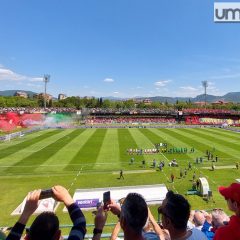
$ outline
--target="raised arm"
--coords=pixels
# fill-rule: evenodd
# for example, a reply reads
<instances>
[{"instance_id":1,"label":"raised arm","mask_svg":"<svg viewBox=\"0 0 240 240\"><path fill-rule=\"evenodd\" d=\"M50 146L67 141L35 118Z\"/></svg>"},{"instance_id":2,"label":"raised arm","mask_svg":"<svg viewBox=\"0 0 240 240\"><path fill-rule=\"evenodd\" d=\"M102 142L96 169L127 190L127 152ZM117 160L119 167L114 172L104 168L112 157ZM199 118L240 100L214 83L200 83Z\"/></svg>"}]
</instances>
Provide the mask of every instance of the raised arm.
<instances>
[{"instance_id":1,"label":"raised arm","mask_svg":"<svg viewBox=\"0 0 240 240\"><path fill-rule=\"evenodd\" d=\"M108 212L104 211L103 206L101 206L99 207L94 220L95 226L93 233L93 236L92 240L100 240L102 232L106 222L107 218L107 213Z\"/></svg>"},{"instance_id":2,"label":"raised arm","mask_svg":"<svg viewBox=\"0 0 240 240\"><path fill-rule=\"evenodd\" d=\"M7 237L6 240L20 240L24 230L27 222L31 215L34 213L38 206L38 202L41 191L42 190L34 190L33 192L29 192L27 196L25 206L21 215L18 221L13 227Z\"/></svg>"},{"instance_id":3,"label":"raised arm","mask_svg":"<svg viewBox=\"0 0 240 240\"><path fill-rule=\"evenodd\" d=\"M54 186L52 189L56 200L64 203L68 210L71 219L73 223L73 226L69 234L68 240L83 240L86 233L86 221L84 216L81 210L77 204L76 204L71 196L68 191L64 187L60 186Z\"/></svg>"}]
</instances>

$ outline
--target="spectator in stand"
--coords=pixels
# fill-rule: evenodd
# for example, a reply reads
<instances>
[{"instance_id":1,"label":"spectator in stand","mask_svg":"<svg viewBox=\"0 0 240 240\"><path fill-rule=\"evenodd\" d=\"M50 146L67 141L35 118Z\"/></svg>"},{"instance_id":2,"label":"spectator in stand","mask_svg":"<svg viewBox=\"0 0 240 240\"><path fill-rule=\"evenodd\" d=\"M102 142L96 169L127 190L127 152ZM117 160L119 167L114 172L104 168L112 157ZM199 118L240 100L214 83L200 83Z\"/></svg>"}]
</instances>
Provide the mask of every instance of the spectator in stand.
<instances>
[{"instance_id":1,"label":"spectator in stand","mask_svg":"<svg viewBox=\"0 0 240 240\"><path fill-rule=\"evenodd\" d=\"M171 240L175 240L179 239L184 240L207 240L206 236L199 230L195 228L191 229L192 230L187 230L187 224L189 219L190 213L190 205L186 199L182 196L178 194L176 194L171 191L169 191L166 196L162 204L159 208L158 211L162 216L162 224L164 228L168 230L171 238Z\"/></svg>"},{"instance_id":2,"label":"spectator in stand","mask_svg":"<svg viewBox=\"0 0 240 240\"><path fill-rule=\"evenodd\" d=\"M203 212L201 211L195 211L193 219L194 225L195 223L195 228L196 228L201 231L204 223L205 221L205 217Z\"/></svg>"},{"instance_id":3,"label":"spectator in stand","mask_svg":"<svg viewBox=\"0 0 240 240\"><path fill-rule=\"evenodd\" d=\"M211 214L212 216L212 224L215 229L216 229L223 226L227 225L230 220L230 219L226 213L221 209L214 209Z\"/></svg>"},{"instance_id":4,"label":"spectator in stand","mask_svg":"<svg viewBox=\"0 0 240 240\"><path fill-rule=\"evenodd\" d=\"M86 223L85 218L82 212L78 206L74 201L68 192L64 187L60 186L54 186L52 189L54 196L56 200L64 203L68 210L70 216L73 223L73 226L69 234L68 240L83 240L86 232ZM58 240L61 236L61 232L59 228L59 221L57 217L54 213L50 212L43 212L35 218L26 236L26 239L31 240ZM8 236L7 235L7 240L20 240L26 225L30 216L34 213L37 208L41 190L35 190L32 192L28 193L26 203L23 211L18 221L11 230Z\"/></svg>"},{"instance_id":5,"label":"spectator in stand","mask_svg":"<svg viewBox=\"0 0 240 240\"><path fill-rule=\"evenodd\" d=\"M228 187L220 187L219 190L220 194L223 195L227 202L227 203L229 210L233 211L236 214L231 216L228 225L218 228L215 234L214 239L215 240L226 240L224 239L233 240L239 240L240 238L240 188L240 184L238 183L233 183Z\"/></svg>"},{"instance_id":6,"label":"spectator in stand","mask_svg":"<svg viewBox=\"0 0 240 240\"><path fill-rule=\"evenodd\" d=\"M144 238L142 234L143 229L147 221L148 215L148 208L146 203L142 196L136 193L129 193L124 201L123 205L121 207L113 201L108 205L108 209L115 215L119 216L120 225L123 230L124 234L124 239L127 240L144 240Z\"/></svg>"},{"instance_id":7,"label":"spectator in stand","mask_svg":"<svg viewBox=\"0 0 240 240\"><path fill-rule=\"evenodd\" d=\"M144 238L144 240L160 240L158 239L165 240L170 239L169 236L168 232L164 232L160 227L154 218L149 208L148 211L148 218L146 223L144 227L143 226L142 234ZM119 239L118 235L121 229L121 225L118 221L113 230L110 240L119 240Z\"/></svg>"},{"instance_id":8,"label":"spectator in stand","mask_svg":"<svg viewBox=\"0 0 240 240\"><path fill-rule=\"evenodd\" d=\"M214 209L211 214L204 212L205 218L206 219L202 228L202 230L209 240L212 240L215 234L216 230L220 227L224 226L229 222L229 218L226 214L222 209Z\"/></svg>"}]
</instances>

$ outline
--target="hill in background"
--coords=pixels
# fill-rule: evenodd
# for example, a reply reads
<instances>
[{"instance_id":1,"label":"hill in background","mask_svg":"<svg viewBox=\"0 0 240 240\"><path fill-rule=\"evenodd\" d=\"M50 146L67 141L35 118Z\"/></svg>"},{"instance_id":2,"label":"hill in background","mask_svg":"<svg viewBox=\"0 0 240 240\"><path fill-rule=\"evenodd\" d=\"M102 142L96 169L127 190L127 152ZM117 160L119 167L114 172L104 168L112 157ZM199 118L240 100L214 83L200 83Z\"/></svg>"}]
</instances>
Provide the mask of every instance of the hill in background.
<instances>
[{"instance_id":1,"label":"hill in background","mask_svg":"<svg viewBox=\"0 0 240 240\"><path fill-rule=\"evenodd\" d=\"M205 100L205 95L203 94L199 95L197 95L197 96L193 98L191 97L165 97L161 96L149 97L136 97L135 99L140 100L147 99L145 98L149 99L154 102L161 102L176 103L176 101L181 101L185 102L190 100L192 102L204 102ZM207 102L225 101L228 102L239 102L240 104L240 92L231 92L222 96L208 95L206 97ZM125 99L121 99L112 97L107 97L103 99L116 100L123 100Z\"/></svg>"},{"instance_id":2,"label":"hill in background","mask_svg":"<svg viewBox=\"0 0 240 240\"><path fill-rule=\"evenodd\" d=\"M161 96L149 97L143 97L145 96L140 97L136 97L135 99L140 100L146 99L146 98L151 100L155 102L155 101L162 102L175 103L177 100L185 102L190 100L192 102L201 102L205 101L205 97L204 93L193 98L191 97L165 97ZM209 95L208 94L206 99L207 101L208 102L222 101L231 102L239 102L240 104L240 92L231 92L221 96ZM16 91L20 91L25 92L31 97L35 94L37 94L35 92L22 90L6 90L4 91L0 91L0 96L14 96L14 95ZM102 98L104 99L108 99L113 101L126 100L126 98L105 97L104 97Z\"/></svg>"},{"instance_id":3,"label":"hill in background","mask_svg":"<svg viewBox=\"0 0 240 240\"><path fill-rule=\"evenodd\" d=\"M25 92L31 97L33 97L34 94L38 94L36 93L31 91L19 90L6 90L4 91L0 91L0 96L14 96L14 95L17 91L21 92Z\"/></svg>"}]
</instances>

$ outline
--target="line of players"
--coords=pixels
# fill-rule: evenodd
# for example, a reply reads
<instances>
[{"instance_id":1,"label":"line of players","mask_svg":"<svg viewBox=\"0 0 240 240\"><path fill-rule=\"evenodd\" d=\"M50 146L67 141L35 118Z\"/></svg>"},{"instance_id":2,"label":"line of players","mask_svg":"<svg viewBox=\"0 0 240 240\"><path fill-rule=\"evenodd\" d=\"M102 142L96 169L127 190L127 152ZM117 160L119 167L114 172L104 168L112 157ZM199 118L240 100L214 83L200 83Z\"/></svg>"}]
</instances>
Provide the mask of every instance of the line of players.
<instances>
[{"instance_id":1,"label":"line of players","mask_svg":"<svg viewBox=\"0 0 240 240\"><path fill-rule=\"evenodd\" d=\"M179 154L184 153L193 153L195 152L195 148L193 146L189 151L187 147L179 147L167 148L167 147L165 144L163 147L159 147L159 146L155 144L155 148L140 149L134 148L127 149L127 154L132 155L138 155L149 154L164 153L174 154L177 153Z\"/></svg>"},{"instance_id":2,"label":"line of players","mask_svg":"<svg viewBox=\"0 0 240 240\"><path fill-rule=\"evenodd\" d=\"M165 161L163 160L159 162L158 166L157 167L157 163L156 159L153 159L151 167L154 168L158 167L161 172L162 170L165 165ZM142 168L146 168L146 162L144 158L141 163L142 163ZM129 165L130 165L134 164L135 160L133 156L130 160Z\"/></svg>"},{"instance_id":3,"label":"line of players","mask_svg":"<svg viewBox=\"0 0 240 240\"><path fill-rule=\"evenodd\" d=\"M210 160L213 162L217 162L219 161L219 159L218 155L214 155L216 156L214 157L213 153L208 150L206 150L207 158L208 162ZM161 172L162 170L165 165L165 164L164 160L161 160L158 165L156 159L153 159L151 167L154 168L158 167ZM176 159L172 159L174 160L170 161L168 165L171 167L178 167L178 163L177 163ZM195 164L203 163L203 157L196 157ZM144 158L142 161L142 168L146 168L146 162ZM135 160L133 156L130 160L129 164L131 165L134 164ZM214 163L212 163L212 164L211 168L213 172L215 170L215 166ZM190 161L188 165L188 170L192 168L191 163ZM239 169L239 164L240 163L236 162L236 169ZM195 148L191 148L193 149ZM194 151L196 150L192 150Z\"/></svg>"}]
</instances>

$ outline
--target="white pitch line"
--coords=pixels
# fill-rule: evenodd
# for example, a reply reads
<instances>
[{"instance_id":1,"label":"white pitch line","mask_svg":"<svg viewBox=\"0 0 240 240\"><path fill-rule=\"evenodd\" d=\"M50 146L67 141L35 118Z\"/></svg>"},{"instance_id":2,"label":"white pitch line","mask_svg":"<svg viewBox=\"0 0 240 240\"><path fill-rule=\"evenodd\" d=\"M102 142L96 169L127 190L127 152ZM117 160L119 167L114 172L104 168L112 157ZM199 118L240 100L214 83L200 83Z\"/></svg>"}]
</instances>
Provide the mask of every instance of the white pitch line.
<instances>
[{"instance_id":1,"label":"white pitch line","mask_svg":"<svg viewBox=\"0 0 240 240\"><path fill-rule=\"evenodd\" d=\"M163 157L169 162L171 161L161 152L160 152Z\"/></svg>"},{"instance_id":2,"label":"white pitch line","mask_svg":"<svg viewBox=\"0 0 240 240\"><path fill-rule=\"evenodd\" d=\"M80 174L82 170L82 166L81 168L78 172L73 181L68 189L68 192L70 190L74 183L77 179L77 178Z\"/></svg>"}]
</instances>

